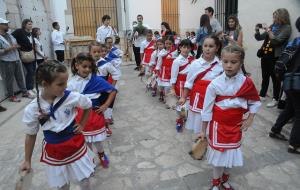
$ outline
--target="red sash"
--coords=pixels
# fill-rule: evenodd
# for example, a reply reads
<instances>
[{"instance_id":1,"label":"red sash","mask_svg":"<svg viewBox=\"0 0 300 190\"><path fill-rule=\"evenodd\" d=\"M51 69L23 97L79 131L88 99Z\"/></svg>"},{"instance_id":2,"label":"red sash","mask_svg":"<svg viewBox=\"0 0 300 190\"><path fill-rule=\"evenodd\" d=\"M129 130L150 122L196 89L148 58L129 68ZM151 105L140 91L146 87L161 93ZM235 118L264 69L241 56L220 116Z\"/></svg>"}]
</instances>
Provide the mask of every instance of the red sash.
<instances>
[{"instance_id":1,"label":"red sash","mask_svg":"<svg viewBox=\"0 0 300 190\"><path fill-rule=\"evenodd\" d=\"M163 57L162 58L162 62L161 69L159 73L160 80L164 82L169 82L171 78L171 70L173 62L176 59L172 57L172 53L175 51L170 51L168 54Z\"/></svg>"},{"instance_id":2,"label":"red sash","mask_svg":"<svg viewBox=\"0 0 300 190\"><path fill-rule=\"evenodd\" d=\"M105 119L103 114L98 114L93 110L92 110L89 115L89 117L85 126L84 125L83 134L85 136L94 136L105 132ZM77 123L80 121L83 113L83 110L77 107L78 113L75 119Z\"/></svg>"},{"instance_id":3,"label":"red sash","mask_svg":"<svg viewBox=\"0 0 300 190\"><path fill-rule=\"evenodd\" d=\"M215 105L213 108L213 117L210 123L209 134L209 142L211 147L222 152L228 149L235 149L240 147L241 143L242 133L240 129L243 115L249 110L241 108L231 108L223 110L219 107ZM216 102L223 101L221 100L232 98L230 99L240 97L249 100L259 101L259 97L256 89L251 79L247 77L245 81L239 91L233 96L219 96L216 98Z\"/></svg>"},{"instance_id":4,"label":"red sash","mask_svg":"<svg viewBox=\"0 0 300 190\"><path fill-rule=\"evenodd\" d=\"M144 50L144 59L143 63L145 64L149 64L150 60L151 60L151 56L152 54L155 50L153 47L155 42L153 39Z\"/></svg>"},{"instance_id":5,"label":"red sash","mask_svg":"<svg viewBox=\"0 0 300 190\"><path fill-rule=\"evenodd\" d=\"M112 84L113 80L112 75L110 73L108 76L107 82L111 84Z\"/></svg>"},{"instance_id":6,"label":"red sash","mask_svg":"<svg viewBox=\"0 0 300 190\"><path fill-rule=\"evenodd\" d=\"M193 55L188 57L188 62L186 64L179 67L179 70L177 78L175 85L175 90L176 96L181 97L183 96L184 89L184 85L186 80L187 74L180 74L180 72L186 68L194 59Z\"/></svg>"},{"instance_id":7,"label":"red sash","mask_svg":"<svg viewBox=\"0 0 300 190\"><path fill-rule=\"evenodd\" d=\"M190 92L190 106L191 110L195 112L199 112L201 111L203 107L204 99L207 87L210 83L211 81L206 80L202 80L203 77L210 71L211 71L214 66L217 65L218 62L216 62L212 64L211 65L209 68L202 72L198 74L197 78L195 80L191 91Z\"/></svg>"},{"instance_id":8,"label":"red sash","mask_svg":"<svg viewBox=\"0 0 300 190\"><path fill-rule=\"evenodd\" d=\"M84 136L81 134L77 134L79 135L76 135L70 139L61 143L55 144L50 144L45 141L43 141L42 151L42 155L40 161L53 166L60 166L69 164L74 162L78 160L83 156L84 156L87 151L87 145L86 147Z\"/></svg>"}]
</instances>

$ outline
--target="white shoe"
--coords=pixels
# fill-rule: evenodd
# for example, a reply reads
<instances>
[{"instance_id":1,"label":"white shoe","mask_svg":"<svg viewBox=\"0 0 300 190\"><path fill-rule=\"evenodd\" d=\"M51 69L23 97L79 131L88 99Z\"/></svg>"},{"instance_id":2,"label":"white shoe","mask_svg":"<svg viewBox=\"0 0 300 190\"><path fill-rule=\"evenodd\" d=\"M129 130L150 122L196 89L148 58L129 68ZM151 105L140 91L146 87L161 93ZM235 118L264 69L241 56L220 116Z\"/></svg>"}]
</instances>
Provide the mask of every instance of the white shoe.
<instances>
[{"instance_id":1,"label":"white shoe","mask_svg":"<svg viewBox=\"0 0 300 190\"><path fill-rule=\"evenodd\" d=\"M31 98L35 98L36 96L36 92L35 94L33 90L28 90L29 96Z\"/></svg>"},{"instance_id":2,"label":"white shoe","mask_svg":"<svg viewBox=\"0 0 300 190\"><path fill-rule=\"evenodd\" d=\"M263 102L266 101L266 97L264 97L260 96L260 100Z\"/></svg>"},{"instance_id":3,"label":"white shoe","mask_svg":"<svg viewBox=\"0 0 300 190\"><path fill-rule=\"evenodd\" d=\"M267 108L268 106L269 108L277 106L278 103L279 102L274 99L272 99L272 101L267 104Z\"/></svg>"},{"instance_id":4,"label":"white shoe","mask_svg":"<svg viewBox=\"0 0 300 190\"><path fill-rule=\"evenodd\" d=\"M36 89L32 89L31 91L36 95L37 93Z\"/></svg>"}]
</instances>

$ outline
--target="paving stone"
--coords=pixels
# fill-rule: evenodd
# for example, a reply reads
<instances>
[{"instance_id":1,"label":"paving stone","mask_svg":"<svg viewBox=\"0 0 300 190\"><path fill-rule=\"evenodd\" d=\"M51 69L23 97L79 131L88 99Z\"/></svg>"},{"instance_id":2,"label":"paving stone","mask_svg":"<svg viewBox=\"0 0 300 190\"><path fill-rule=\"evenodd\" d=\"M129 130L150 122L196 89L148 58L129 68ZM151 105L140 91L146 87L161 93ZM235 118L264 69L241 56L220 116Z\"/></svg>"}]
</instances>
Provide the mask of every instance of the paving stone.
<instances>
[{"instance_id":1,"label":"paving stone","mask_svg":"<svg viewBox=\"0 0 300 190\"><path fill-rule=\"evenodd\" d=\"M151 169L156 167L156 165L150 162L144 161L146 162L142 162L138 163L137 168L140 169Z\"/></svg>"},{"instance_id":2,"label":"paving stone","mask_svg":"<svg viewBox=\"0 0 300 190\"><path fill-rule=\"evenodd\" d=\"M160 175L160 180L162 181L174 179L179 177L178 176L175 171L169 170L164 170L166 171L162 171Z\"/></svg>"},{"instance_id":3,"label":"paving stone","mask_svg":"<svg viewBox=\"0 0 300 190\"><path fill-rule=\"evenodd\" d=\"M179 177L183 177L188 175L200 172L201 172L205 171L202 169L187 163L186 164L180 165L177 171L177 173Z\"/></svg>"}]
</instances>

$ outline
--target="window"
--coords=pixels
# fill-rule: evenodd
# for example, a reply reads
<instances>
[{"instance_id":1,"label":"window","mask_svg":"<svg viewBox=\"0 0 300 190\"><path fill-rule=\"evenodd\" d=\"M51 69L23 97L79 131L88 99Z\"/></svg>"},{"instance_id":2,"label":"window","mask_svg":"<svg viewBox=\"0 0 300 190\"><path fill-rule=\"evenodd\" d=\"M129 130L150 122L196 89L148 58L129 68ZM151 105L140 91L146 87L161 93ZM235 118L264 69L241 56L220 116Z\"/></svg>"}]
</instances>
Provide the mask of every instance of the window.
<instances>
[{"instance_id":1,"label":"window","mask_svg":"<svg viewBox=\"0 0 300 190\"><path fill-rule=\"evenodd\" d=\"M233 15L239 16L238 15L238 0L215 0L215 16L219 21L224 30L225 28L225 24L228 17L228 16Z\"/></svg>"}]
</instances>

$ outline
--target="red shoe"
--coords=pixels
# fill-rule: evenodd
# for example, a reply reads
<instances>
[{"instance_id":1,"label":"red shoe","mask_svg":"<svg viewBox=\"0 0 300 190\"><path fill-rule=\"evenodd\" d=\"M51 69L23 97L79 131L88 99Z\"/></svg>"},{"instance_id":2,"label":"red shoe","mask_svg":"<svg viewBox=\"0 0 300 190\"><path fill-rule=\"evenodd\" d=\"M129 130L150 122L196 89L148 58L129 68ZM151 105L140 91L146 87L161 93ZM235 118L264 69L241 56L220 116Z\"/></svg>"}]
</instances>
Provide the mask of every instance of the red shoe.
<instances>
[{"instance_id":1,"label":"red shoe","mask_svg":"<svg viewBox=\"0 0 300 190\"><path fill-rule=\"evenodd\" d=\"M221 185L224 190L234 190L234 188L228 183L229 175L230 174L227 174L223 173L222 177L222 181Z\"/></svg>"},{"instance_id":2,"label":"red shoe","mask_svg":"<svg viewBox=\"0 0 300 190\"><path fill-rule=\"evenodd\" d=\"M104 168L108 168L109 166L109 162L108 158L103 151L102 153L98 153L98 158L99 156L101 166Z\"/></svg>"},{"instance_id":3,"label":"red shoe","mask_svg":"<svg viewBox=\"0 0 300 190\"><path fill-rule=\"evenodd\" d=\"M211 186L210 190L220 190L220 185L221 181L219 177L218 179L213 179L212 182L212 188Z\"/></svg>"},{"instance_id":4,"label":"red shoe","mask_svg":"<svg viewBox=\"0 0 300 190\"><path fill-rule=\"evenodd\" d=\"M9 101L14 102L20 102L22 101L18 98L16 97L18 96L11 96L10 98L9 96Z\"/></svg>"}]
</instances>

